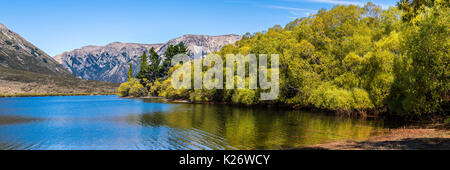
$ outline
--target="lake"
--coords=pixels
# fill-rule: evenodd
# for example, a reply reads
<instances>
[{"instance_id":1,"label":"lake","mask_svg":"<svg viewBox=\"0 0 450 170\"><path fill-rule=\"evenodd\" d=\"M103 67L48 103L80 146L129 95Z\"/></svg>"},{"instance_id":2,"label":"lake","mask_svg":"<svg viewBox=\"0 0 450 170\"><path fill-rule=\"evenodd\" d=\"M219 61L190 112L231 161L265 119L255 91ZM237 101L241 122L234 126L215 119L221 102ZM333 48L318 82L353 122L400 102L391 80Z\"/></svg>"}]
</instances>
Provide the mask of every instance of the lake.
<instances>
[{"instance_id":1,"label":"lake","mask_svg":"<svg viewBox=\"0 0 450 170\"><path fill-rule=\"evenodd\" d=\"M162 150L196 150L261 149L285 149L312 145L322 143L348 139L363 140L382 131L384 126L382 121L353 119L326 114L275 108L244 107L225 105L191 104L179 104L167 103L160 99L126 99L115 96L65 96L63 97L30 97L0 98L0 149L65 150Z\"/></svg>"}]
</instances>

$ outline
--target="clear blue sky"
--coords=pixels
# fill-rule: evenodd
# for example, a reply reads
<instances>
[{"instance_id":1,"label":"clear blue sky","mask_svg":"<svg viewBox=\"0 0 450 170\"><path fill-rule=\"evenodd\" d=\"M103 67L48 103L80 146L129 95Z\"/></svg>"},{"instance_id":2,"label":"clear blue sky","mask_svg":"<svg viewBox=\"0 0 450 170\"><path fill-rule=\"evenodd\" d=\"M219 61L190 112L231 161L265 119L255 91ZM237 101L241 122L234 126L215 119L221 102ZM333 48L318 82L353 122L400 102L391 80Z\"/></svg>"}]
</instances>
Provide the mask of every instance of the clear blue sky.
<instances>
[{"instance_id":1,"label":"clear blue sky","mask_svg":"<svg viewBox=\"0 0 450 170\"><path fill-rule=\"evenodd\" d=\"M334 4L366 4L367 0L360 1L350 0L166 0L162 1L150 0L0 0L0 22L52 56L88 45L104 45L111 42L162 43L185 34L199 34L212 35L253 33L265 30L275 25L284 25L298 17L303 17L322 8L330 9ZM395 5L396 1L384 0L372 0L376 4L381 5L385 8Z\"/></svg>"}]
</instances>

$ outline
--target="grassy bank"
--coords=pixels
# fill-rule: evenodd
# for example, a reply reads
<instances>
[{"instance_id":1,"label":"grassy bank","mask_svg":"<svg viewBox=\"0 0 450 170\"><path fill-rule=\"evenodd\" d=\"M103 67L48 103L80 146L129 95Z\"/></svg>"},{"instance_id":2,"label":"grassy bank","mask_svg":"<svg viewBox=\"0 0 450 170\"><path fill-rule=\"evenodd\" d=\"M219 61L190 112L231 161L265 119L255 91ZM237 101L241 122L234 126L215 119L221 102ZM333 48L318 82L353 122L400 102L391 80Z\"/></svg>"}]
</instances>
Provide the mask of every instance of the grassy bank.
<instances>
[{"instance_id":1,"label":"grassy bank","mask_svg":"<svg viewBox=\"0 0 450 170\"><path fill-rule=\"evenodd\" d=\"M114 83L86 80L70 77L62 77L53 75L49 75L37 73L11 69L0 67L0 97L13 97L36 96L62 96L85 95L116 94L119 84Z\"/></svg>"}]
</instances>

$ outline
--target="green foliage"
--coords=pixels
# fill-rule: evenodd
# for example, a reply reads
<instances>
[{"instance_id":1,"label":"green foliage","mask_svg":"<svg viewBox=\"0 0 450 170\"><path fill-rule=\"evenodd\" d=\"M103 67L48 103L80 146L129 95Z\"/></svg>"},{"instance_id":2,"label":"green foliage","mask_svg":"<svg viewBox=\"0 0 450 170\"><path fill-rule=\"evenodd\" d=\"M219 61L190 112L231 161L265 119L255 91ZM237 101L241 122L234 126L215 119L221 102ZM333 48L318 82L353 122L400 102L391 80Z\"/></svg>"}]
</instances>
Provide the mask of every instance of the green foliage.
<instances>
[{"instance_id":1,"label":"green foliage","mask_svg":"<svg viewBox=\"0 0 450 170\"><path fill-rule=\"evenodd\" d=\"M189 55L189 51L182 41L178 45L170 45L166 50L164 54L164 60L158 55L153 47L149 50L149 54L148 59L145 50L141 57L141 61L140 70L136 77L142 81L140 82L146 86L150 86L150 83L160 78L168 78L168 72L171 67L171 61L174 56L178 54L185 54ZM148 80L149 83L145 83L144 79ZM151 63L149 65L147 60Z\"/></svg>"},{"instance_id":2,"label":"green foliage","mask_svg":"<svg viewBox=\"0 0 450 170\"><path fill-rule=\"evenodd\" d=\"M160 87L161 89L159 94L158 95L162 97L164 97L168 99L175 100L175 99L186 100L190 98L189 90L183 89L174 89L171 84L172 79L170 77L162 82Z\"/></svg>"},{"instance_id":3,"label":"green foliage","mask_svg":"<svg viewBox=\"0 0 450 170\"><path fill-rule=\"evenodd\" d=\"M333 110L342 110L346 111L354 109L370 109L374 108L372 101L369 96L368 92L363 89L355 88L351 90L346 90L325 84L320 86L316 89L312 91L309 101L312 104L316 107L324 109Z\"/></svg>"},{"instance_id":4,"label":"green foliage","mask_svg":"<svg viewBox=\"0 0 450 170\"><path fill-rule=\"evenodd\" d=\"M193 102L209 102L213 101L215 92L215 90L197 89L199 90L193 90L189 95L189 100Z\"/></svg>"},{"instance_id":5,"label":"green foliage","mask_svg":"<svg viewBox=\"0 0 450 170\"><path fill-rule=\"evenodd\" d=\"M180 98L185 98L189 95L183 90L178 90L170 89L170 80L162 81L168 77L168 73L171 67L170 65L173 57L178 54L190 54L182 41L178 45L170 45L167 49L164 55L165 56L164 60L158 55L153 47L149 51L148 59L146 51L144 51L141 57L140 70L136 77L140 83L136 84L134 80L132 82L132 66L130 63L129 78L129 82L124 83L119 90L119 96L132 96L136 97L145 95L158 96L164 96L171 99Z\"/></svg>"},{"instance_id":6,"label":"green foliage","mask_svg":"<svg viewBox=\"0 0 450 170\"><path fill-rule=\"evenodd\" d=\"M402 39L402 47L403 55L398 57L395 61L395 76L396 80L393 87L389 105L392 110L398 113L404 113L427 114L438 112L445 112L442 107L449 102L448 98L450 86L450 72L448 68L450 61L449 51L450 45L449 33L450 23L450 14L448 2L442 1L436 1L431 9L423 5L410 19L412 22L407 24Z\"/></svg>"},{"instance_id":7,"label":"green foliage","mask_svg":"<svg viewBox=\"0 0 450 170\"><path fill-rule=\"evenodd\" d=\"M356 88L354 89L353 89L352 93L354 101L353 106L352 108L357 109L370 109L374 108L374 106L369 96L369 93L362 89Z\"/></svg>"},{"instance_id":8,"label":"green foliage","mask_svg":"<svg viewBox=\"0 0 450 170\"><path fill-rule=\"evenodd\" d=\"M118 90L118 94L120 97L124 97L129 96L129 91L131 87L131 86L130 82L124 82L126 83L122 83L119 87Z\"/></svg>"},{"instance_id":9,"label":"green foliage","mask_svg":"<svg viewBox=\"0 0 450 170\"><path fill-rule=\"evenodd\" d=\"M157 80L152 83L151 84L151 85L149 89L149 96L157 96L161 93L162 89L162 85L160 80Z\"/></svg>"},{"instance_id":10,"label":"green foliage","mask_svg":"<svg viewBox=\"0 0 450 170\"><path fill-rule=\"evenodd\" d=\"M354 103L353 98L351 91L346 90L344 89L340 89L333 86L327 85L329 84L325 84L321 86L320 86L316 89L312 91L309 100L309 102L318 108L334 110L349 110L353 104Z\"/></svg>"},{"instance_id":11,"label":"green foliage","mask_svg":"<svg viewBox=\"0 0 450 170\"><path fill-rule=\"evenodd\" d=\"M400 0L397 4L398 8L404 11L402 18L405 21L410 21L422 12L423 12L424 8L426 7L430 7L434 6L434 3L436 0ZM447 0L442 0L445 1Z\"/></svg>"},{"instance_id":12,"label":"green foliage","mask_svg":"<svg viewBox=\"0 0 450 170\"><path fill-rule=\"evenodd\" d=\"M170 59L177 54L182 53L188 54L187 48L181 43L175 46L169 46L165 54L166 60L162 61L160 69L153 69L162 74L153 78L148 78L154 83L149 87L151 95L157 95L172 99L187 99L194 102L222 102L249 105L256 104L282 103L300 107L305 106L313 106L327 110L352 111L383 110L387 107L393 112L401 114L416 114L442 112L449 104L450 72L448 68L449 62L449 5L448 0L419 0L406 4L404 0L399 3L400 9L395 7L384 10L370 2L363 7L338 5L328 11L323 9L308 17L297 19L284 27L276 26L265 31L252 34L248 33L239 41L232 45L226 45L217 53L223 57L227 54L280 54L280 95L276 101L261 101L259 96L261 89L249 89L229 90L225 89L199 90L176 90L171 87L171 79L167 77L174 68L170 68Z\"/></svg>"},{"instance_id":13,"label":"green foliage","mask_svg":"<svg viewBox=\"0 0 450 170\"><path fill-rule=\"evenodd\" d=\"M189 56L190 54L189 50L187 48L182 41L179 44L175 45L170 45L166 50L164 54L165 59L162 64L161 67L161 74L167 76L171 65L171 61L173 57L179 54L185 54Z\"/></svg>"},{"instance_id":14,"label":"green foliage","mask_svg":"<svg viewBox=\"0 0 450 170\"><path fill-rule=\"evenodd\" d=\"M132 63L129 64L128 77L128 81L130 81L133 77L133 70L132 72L133 68Z\"/></svg>"},{"instance_id":15,"label":"green foliage","mask_svg":"<svg viewBox=\"0 0 450 170\"><path fill-rule=\"evenodd\" d=\"M139 81L134 81L133 83L132 81L131 89L130 87L129 94L130 96L137 97L146 96L148 93L147 89L141 84L140 85Z\"/></svg>"},{"instance_id":16,"label":"green foliage","mask_svg":"<svg viewBox=\"0 0 450 170\"><path fill-rule=\"evenodd\" d=\"M141 84L140 83L138 79L133 78L128 81L129 82L122 83L118 89L118 92L119 96L124 97L130 96L133 97L139 97L147 95L148 93L147 89Z\"/></svg>"},{"instance_id":17,"label":"green foliage","mask_svg":"<svg viewBox=\"0 0 450 170\"><path fill-rule=\"evenodd\" d=\"M156 52L154 48L152 47L149 51L149 59L151 63L151 65L146 69L148 69L148 73L150 73L149 77L146 77L152 82L158 78L162 76L160 72L160 64L162 59L161 58Z\"/></svg>"},{"instance_id":18,"label":"green foliage","mask_svg":"<svg viewBox=\"0 0 450 170\"><path fill-rule=\"evenodd\" d=\"M235 90L237 91L233 94L232 99L233 103L249 105L255 104L257 103L256 94L254 90L246 89L238 89L240 90Z\"/></svg>"},{"instance_id":19,"label":"green foliage","mask_svg":"<svg viewBox=\"0 0 450 170\"><path fill-rule=\"evenodd\" d=\"M145 50L142 56L141 56L140 71L144 71L143 72L147 71L148 66L148 62L147 59L148 61L147 57L146 52Z\"/></svg>"},{"instance_id":20,"label":"green foliage","mask_svg":"<svg viewBox=\"0 0 450 170\"><path fill-rule=\"evenodd\" d=\"M224 56L229 53L238 54L280 54L280 96L275 102L286 103L298 106L313 105L320 108L332 110L370 109L383 107L391 85L393 81L393 75L392 70L394 57L399 53L399 43L398 36L400 11L394 9L382 10L377 6L370 3L362 8L353 5L347 6L338 5L329 11L323 10L312 16L295 20L287 25L284 29L278 25L264 32L252 34L246 34L242 40L233 45L224 46L217 54ZM190 93L189 97L190 101L220 101L246 105L261 103L258 96L262 89L247 90L184 90ZM175 90L168 88L162 88L161 93L166 96L174 96Z\"/></svg>"},{"instance_id":21,"label":"green foliage","mask_svg":"<svg viewBox=\"0 0 450 170\"><path fill-rule=\"evenodd\" d=\"M145 79L149 81L147 82L152 82L159 78L160 78L164 76L161 71L161 65L160 67L161 62L161 58L156 52L154 48L153 47L149 50L149 54L148 59L150 63L151 64L147 64L147 56L145 50L141 58L141 69L136 77L136 78L140 79L142 84L146 86L150 86L150 84L143 81Z\"/></svg>"}]
</instances>

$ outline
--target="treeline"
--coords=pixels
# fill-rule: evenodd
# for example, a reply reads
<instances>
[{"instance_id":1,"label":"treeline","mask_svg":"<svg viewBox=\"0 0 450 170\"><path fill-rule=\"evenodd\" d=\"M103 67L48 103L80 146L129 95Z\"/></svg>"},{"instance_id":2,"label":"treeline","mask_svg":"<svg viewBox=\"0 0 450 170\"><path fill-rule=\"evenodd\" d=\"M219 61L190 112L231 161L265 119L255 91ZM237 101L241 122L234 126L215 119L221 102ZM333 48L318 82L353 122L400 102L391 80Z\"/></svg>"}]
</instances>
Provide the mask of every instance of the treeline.
<instances>
[{"instance_id":1,"label":"treeline","mask_svg":"<svg viewBox=\"0 0 450 170\"><path fill-rule=\"evenodd\" d=\"M130 62L130 67L128 73L128 81L121 84L118 90L119 96L123 97L130 96L137 97L150 95L151 96L158 96L160 93L149 93L152 87L155 88L153 84L157 82L165 80L170 74L168 73L171 66L171 61L174 56L178 54L183 54L190 55L189 51L182 41L178 45L169 45L162 57L158 55L153 47L149 50L149 54L147 57L147 53L145 50L140 59L140 70L136 76L136 78L133 77L132 65Z\"/></svg>"},{"instance_id":2,"label":"treeline","mask_svg":"<svg viewBox=\"0 0 450 170\"><path fill-rule=\"evenodd\" d=\"M397 6L384 10L370 2L363 7L338 5L328 11L324 9L309 17L297 19L283 27L275 26L267 31L244 35L243 39L232 45L225 46L216 53L223 57L227 54L280 54L280 94L278 99L273 101L259 101L259 93L261 89L252 90L248 89L232 90L220 89L176 90L171 87L171 78L167 76L177 67L172 68L161 75L150 78L141 78L139 84L143 84L144 93L161 96L171 99L185 99L194 102L219 102L249 105L260 104L289 105L295 107L310 107L347 113L357 113L361 114L383 112L414 115L448 113L450 97L449 90L450 86L449 55L450 42L449 37L450 20L449 5L449 0L425 0L415 1L401 0ZM139 81L132 79L135 83Z\"/></svg>"}]
</instances>

